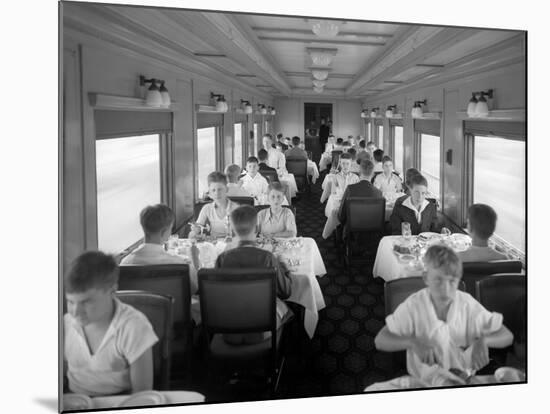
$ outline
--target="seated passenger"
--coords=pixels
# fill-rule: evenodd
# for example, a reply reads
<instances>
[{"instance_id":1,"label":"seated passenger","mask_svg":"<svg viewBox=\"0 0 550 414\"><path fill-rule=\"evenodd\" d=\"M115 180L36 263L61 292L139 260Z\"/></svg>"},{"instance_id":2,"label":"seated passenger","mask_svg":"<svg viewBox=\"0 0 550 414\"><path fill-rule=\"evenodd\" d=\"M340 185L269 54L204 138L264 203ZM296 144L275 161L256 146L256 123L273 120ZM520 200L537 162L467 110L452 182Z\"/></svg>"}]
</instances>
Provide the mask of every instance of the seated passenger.
<instances>
[{"instance_id":1,"label":"seated passenger","mask_svg":"<svg viewBox=\"0 0 550 414\"><path fill-rule=\"evenodd\" d=\"M158 339L147 317L133 307L122 302L116 298L119 269L113 257L97 251L90 251L82 254L72 263L64 279L64 287L68 313L64 315L63 346L70 392L93 396L135 393L153 388L153 359L152 348Z\"/></svg>"},{"instance_id":2,"label":"seated passenger","mask_svg":"<svg viewBox=\"0 0 550 414\"><path fill-rule=\"evenodd\" d=\"M268 187L268 183L266 179L259 172L258 158L252 156L247 159L246 169L248 174L241 178L242 183L242 187L248 192L250 196L254 197L257 201L262 202L265 198L267 193Z\"/></svg>"},{"instance_id":3,"label":"seated passenger","mask_svg":"<svg viewBox=\"0 0 550 414\"><path fill-rule=\"evenodd\" d=\"M351 149L351 145L348 141L344 141L342 145L342 151L345 152L343 153L348 152L349 149Z\"/></svg>"},{"instance_id":4,"label":"seated passenger","mask_svg":"<svg viewBox=\"0 0 550 414\"><path fill-rule=\"evenodd\" d=\"M347 153L343 153L340 157L340 163L341 171L337 173L332 173L326 176L326 180L331 183L330 193L329 198L334 197L340 200L348 185L357 183L359 181L359 177L351 172L351 156ZM321 203L325 202L326 192L324 191L321 197ZM326 210L326 216L329 217L329 212Z\"/></svg>"},{"instance_id":5,"label":"seated passenger","mask_svg":"<svg viewBox=\"0 0 550 414\"><path fill-rule=\"evenodd\" d=\"M369 141L366 145L367 152L369 152L374 158L374 151L376 150L376 146L373 141Z\"/></svg>"},{"instance_id":6,"label":"seated passenger","mask_svg":"<svg viewBox=\"0 0 550 414\"><path fill-rule=\"evenodd\" d=\"M210 226L210 235L216 238L227 237L229 230L229 215L238 205L227 198L227 179L225 175L220 172L212 172L207 176L208 184L208 193L213 202L204 205L201 210L197 219L197 224L204 226L208 223ZM196 225L192 225L192 229L188 238L195 238L200 232L200 228Z\"/></svg>"},{"instance_id":7,"label":"seated passenger","mask_svg":"<svg viewBox=\"0 0 550 414\"><path fill-rule=\"evenodd\" d=\"M358 152L358 154L362 152L366 152L367 151L366 146L366 141L363 139L361 139L358 144L357 154Z\"/></svg>"},{"instance_id":8,"label":"seated passenger","mask_svg":"<svg viewBox=\"0 0 550 414\"><path fill-rule=\"evenodd\" d=\"M169 238L175 220L175 216L171 209L167 206L162 204L158 204L153 206L148 206L143 209L140 214L140 223L144 233L144 243L142 244L121 260L121 265L145 265L186 263L182 257L170 254L164 249L164 244Z\"/></svg>"},{"instance_id":9,"label":"seated passenger","mask_svg":"<svg viewBox=\"0 0 550 414\"><path fill-rule=\"evenodd\" d=\"M261 210L258 214L258 230L261 235L275 237L296 237L297 232L295 218L293 212L288 208L283 207L285 199L285 190L280 183L271 183L269 187L268 196L269 208Z\"/></svg>"},{"instance_id":10,"label":"seated passenger","mask_svg":"<svg viewBox=\"0 0 550 414\"><path fill-rule=\"evenodd\" d=\"M227 196L230 197L249 197L251 194L242 187L242 181L240 181L241 167L235 164L231 164L225 168L225 174L228 180L227 187Z\"/></svg>"},{"instance_id":11,"label":"seated passenger","mask_svg":"<svg viewBox=\"0 0 550 414\"><path fill-rule=\"evenodd\" d=\"M268 171L274 173L276 178L277 183L279 180L276 169L271 167L267 164L268 158L268 152L264 149L260 149L258 152L259 165L258 163L259 171L260 173Z\"/></svg>"},{"instance_id":12,"label":"seated passenger","mask_svg":"<svg viewBox=\"0 0 550 414\"><path fill-rule=\"evenodd\" d=\"M368 160L372 162L374 167L374 161L372 155L367 151L359 151L356 156L356 160L357 164L359 164L364 160Z\"/></svg>"},{"instance_id":13,"label":"seated passenger","mask_svg":"<svg viewBox=\"0 0 550 414\"><path fill-rule=\"evenodd\" d=\"M271 135L267 133L263 137L263 148L267 151L268 155L268 164L271 168L275 168L279 173L286 172L286 160L284 154L273 145L273 141ZM282 144L279 142L279 148L282 148Z\"/></svg>"},{"instance_id":14,"label":"seated passenger","mask_svg":"<svg viewBox=\"0 0 550 414\"><path fill-rule=\"evenodd\" d=\"M471 262L499 260L504 260L508 259L506 255L495 250L488 246L488 240L493 234L496 227L497 215L493 208L484 204L473 204L468 208L467 226L468 232L472 239L472 245L468 250L458 253L459 258L464 262Z\"/></svg>"},{"instance_id":15,"label":"seated passenger","mask_svg":"<svg viewBox=\"0 0 550 414\"><path fill-rule=\"evenodd\" d=\"M455 252L445 245L433 245L427 251L424 258L426 271L424 275L425 288L411 295L390 315L386 319L386 324L375 338L375 345L378 350L390 352L407 350L407 370L410 375L424 382L427 386L438 385L456 385L455 378L448 375L449 369L455 368L467 373L481 369L489 363L488 348L505 348L513 342L513 335L503 324L503 317L500 313L490 312L468 294L457 289L462 275L462 265Z\"/></svg>"},{"instance_id":16,"label":"seated passenger","mask_svg":"<svg viewBox=\"0 0 550 414\"><path fill-rule=\"evenodd\" d=\"M374 174L383 172L383 167L382 162L384 155L384 151L380 149L378 149L373 152L374 164Z\"/></svg>"},{"instance_id":17,"label":"seated passenger","mask_svg":"<svg viewBox=\"0 0 550 414\"><path fill-rule=\"evenodd\" d=\"M342 138L337 138L333 150L336 151L343 151L343 144L344 142Z\"/></svg>"},{"instance_id":18,"label":"seated passenger","mask_svg":"<svg viewBox=\"0 0 550 414\"><path fill-rule=\"evenodd\" d=\"M393 163L392 159L388 156L384 156L382 160L383 169L383 173L377 175L374 179L374 186L382 191L382 192L387 199L395 199L395 194L401 193L403 188L401 179L393 170Z\"/></svg>"},{"instance_id":19,"label":"seated passenger","mask_svg":"<svg viewBox=\"0 0 550 414\"><path fill-rule=\"evenodd\" d=\"M216 259L216 268L275 268L277 275L277 286L276 290L277 298L277 327L280 328L285 321L289 310L287 306L283 300L288 298L291 293L291 281L284 268L276 257L270 252L257 247L256 240L257 212L252 206L240 206L231 213L231 221L232 227L236 234L236 240L239 246L224 252ZM255 343L260 342L270 337L269 332L254 334L238 334L224 335L225 341L232 344Z\"/></svg>"},{"instance_id":20,"label":"seated passenger","mask_svg":"<svg viewBox=\"0 0 550 414\"><path fill-rule=\"evenodd\" d=\"M411 178L415 175L420 175L421 173L415 168L410 168L406 170L405 175L405 180L402 187L403 187L403 192L408 195L410 195L410 182Z\"/></svg>"},{"instance_id":21,"label":"seated passenger","mask_svg":"<svg viewBox=\"0 0 550 414\"><path fill-rule=\"evenodd\" d=\"M437 232L437 213L435 203L431 203L426 199L427 191L427 180L421 175L416 175L411 178L411 195L406 197L400 204L396 202L390 217L390 222L392 234L397 235L402 233L401 226L402 221L410 223L411 231L412 235L417 235L423 232Z\"/></svg>"},{"instance_id":22,"label":"seated passenger","mask_svg":"<svg viewBox=\"0 0 550 414\"><path fill-rule=\"evenodd\" d=\"M351 157L351 161L350 171L353 173L359 174L360 172L360 167L358 163L357 164L356 151L352 146L347 152Z\"/></svg>"},{"instance_id":23,"label":"seated passenger","mask_svg":"<svg viewBox=\"0 0 550 414\"><path fill-rule=\"evenodd\" d=\"M342 201L338 213L338 218L341 224L345 225L347 218L347 204L349 197L363 197L382 198L383 196L381 191L376 188L371 184L371 180L374 166L371 160L362 160L360 166L360 175L359 177L360 181L354 184L351 184L346 188L342 197Z\"/></svg>"},{"instance_id":24,"label":"seated passenger","mask_svg":"<svg viewBox=\"0 0 550 414\"><path fill-rule=\"evenodd\" d=\"M283 151L286 151L288 148L287 144L286 144L282 133L278 133L276 137L276 141L281 143L281 144Z\"/></svg>"},{"instance_id":25,"label":"seated passenger","mask_svg":"<svg viewBox=\"0 0 550 414\"><path fill-rule=\"evenodd\" d=\"M292 148L285 151L285 157L287 158L291 157L296 158L302 158L307 160L308 158L307 153L304 149L300 148L300 139L297 135L292 138L293 147Z\"/></svg>"}]
</instances>

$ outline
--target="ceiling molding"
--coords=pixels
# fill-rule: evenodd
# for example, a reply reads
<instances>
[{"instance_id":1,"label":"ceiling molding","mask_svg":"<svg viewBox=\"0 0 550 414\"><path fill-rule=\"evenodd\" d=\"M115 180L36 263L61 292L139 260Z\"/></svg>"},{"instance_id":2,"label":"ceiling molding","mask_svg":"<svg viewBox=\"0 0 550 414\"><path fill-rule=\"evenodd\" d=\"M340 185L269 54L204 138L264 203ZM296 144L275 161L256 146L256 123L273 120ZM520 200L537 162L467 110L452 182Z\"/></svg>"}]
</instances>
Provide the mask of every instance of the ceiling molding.
<instances>
[{"instance_id":1,"label":"ceiling molding","mask_svg":"<svg viewBox=\"0 0 550 414\"><path fill-rule=\"evenodd\" d=\"M289 77L302 77L311 78L313 73L309 72L285 72L285 75ZM351 79L355 76L351 74L347 74L333 73L329 71L329 78L334 79ZM328 70L331 68L323 69L319 68L318 70Z\"/></svg>"},{"instance_id":2,"label":"ceiling molding","mask_svg":"<svg viewBox=\"0 0 550 414\"><path fill-rule=\"evenodd\" d=\"M86 40L86 44L95 45L119 54L122 48L127 55L141 60L146 58L153 64L160 67L170 67L170 69L179 72L184 71L200 79L221 81L232 87L253 94L257 94L267 97L266 93L234 77L232 73L218 68L210 62L206 62L199 58L193 56L193 52L183 48L176 50L158 42L140 32L137 33L124 24L121 16L110 13L98 13L96 6L90 5L73 13L70 8L64 7L63 26L63 35L68 37L79 38Z\"/></svg>"},{"instance_id":3,"label":"ceiling molding","mask_svg":"<svg viewBox=\"0 0 550 414\"><path fill-rule=\"evenodd\" d=\"M263 41L286 42L299 43L307 44L316 43L327 44L342 45L365 46L384 46L387 42L378 42L370 41L372 42L363 41L345 40L323 39L319 38L303 39L287 37L278 37L262 36L258 36L258 40L259 39Z\"/></svg>"},{"instance_id":4,"label":"ceiling molding","mask_svg":"<svg viewBox=\"0 0 550 414\"><path fill-rule=\"evenodd\" d=\"M348 88L347 93L355 93L360 92L364 89L377 85L387 80L424 61L433 55L457 43L467 39L479 33L479 30L464 29L456 28L439 28L430 26L417 28L412 35L392 48L365 73Z\"/></svg>"},{"instance_id":5,"label":"ceiling molding","mask_svg":"<svg viewBox=\"0 0 550 414\"><path fill-rule=\"evenodd\" d=\"M287 28L263 27L254 26L250 28L257 32L262 32L284 34L294 34L313 35L313 30ZM384 34L361 32L343 31L339 31L337 37L346 36L351 36L373 38L386 39L394 37L392 34Z\"/></svg>"}]
</instances>

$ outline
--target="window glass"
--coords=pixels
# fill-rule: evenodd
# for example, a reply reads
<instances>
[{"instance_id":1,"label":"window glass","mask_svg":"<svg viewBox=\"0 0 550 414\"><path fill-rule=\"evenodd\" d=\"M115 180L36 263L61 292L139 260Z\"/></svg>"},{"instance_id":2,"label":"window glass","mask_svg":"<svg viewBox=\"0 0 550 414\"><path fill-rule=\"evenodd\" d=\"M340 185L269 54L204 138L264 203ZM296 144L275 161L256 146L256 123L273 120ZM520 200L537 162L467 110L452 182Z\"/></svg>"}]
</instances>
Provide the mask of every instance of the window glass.
<instances>
[{"instance_id":1,"label":"window glass","mask_svg":"<svg viewBox=\"0 0 550 414\"><path fill-rule=\"evenodd\" d=\"M234 125L234 163L242 167L242 128L243 124L241 123L237 123L235 124Z\"/></svg>"},{"instance_id":2,"label":"window glass","mask_svg":"<svg viewBox=\"0 0 550 414\"><path fill-rule=\"evenodd\" d=\"M439 200L440 198L440 138L441 137L427 134L421 134L421 148L420 171L423 176L428 180L428 192L434 197Z\"/></svg>"},{"instance_id":3,"label":"window glass","mask_svg":"<svg viewBox=\"0 0 550 414\"><path fill-rule=\"evenodd\" d=\"M497 213L498 217L495 235L509 243L521 251L525 252L525 142L494 137L474 136L474 197L473 202L490 205Z\"/></svg>"},{"instance_id":4,"label":"window glass","mask_svg":"<svg viewBox=\"0 0 550 414\"><path fill-rule=\"evenodd\" d=\"M378 148L383 150L383 127L384 126L380 125L378 127Z\"/></svg>"},{"instance_id":5,"label":"window glass","mask_svg":"<svg viewBox=\"0 0 550 414\"><path fill-rule=\"evenodd\" d=\"M367 144L370 141L372 141L372 137L371 124L370 122L367 122Z\"/></svg>"},{"instance_id":6,"label":"window glass","mask_svg":"<svg viewBox=\"0 0 550 414\"><path fill-rule=\"evenodd\" d=\"M393 126L393 135L394 141L393 145L394 151L394 168L403 178L403 160L404 156L403 139L403 126Z\"/></svg>"},{"instance_id":7,"label":"window glass","mask_svg":"<svg viewBox=\"0 0 550 414\"><path fill-rule=\"evenodd\" d=\"M253 128L254 138L251 146L251 150L250 155L255 156L257 156L257 149L258 133L259 125L258 123L254 123Z\"/></svg>"},{"instance_id":8,"label":"window glass","mask_svg":"<svg viewBox=\"0 0 550 414\"><path fill-rule=\"evenodd\" d=\"M146 205L161 203L160 156L160 150L159 135L152 135L96 140L97 215L98 237L98 248L105 252L117 254L135 243L143 237L139 219L139 213Z\"/></svg>"},{"instance_id":9,"label":"window glass","mask_svg":"<svg viewBox=\"0 0 550 414\"><path fill-rule=\"evenodd\" d=\"M207 178L208 174L216 170L216 127L210 127L206 128L199 128L197 131L197 144L198 188L199 197L202 197L208 189Z\"/></svg>"}]
</instances>

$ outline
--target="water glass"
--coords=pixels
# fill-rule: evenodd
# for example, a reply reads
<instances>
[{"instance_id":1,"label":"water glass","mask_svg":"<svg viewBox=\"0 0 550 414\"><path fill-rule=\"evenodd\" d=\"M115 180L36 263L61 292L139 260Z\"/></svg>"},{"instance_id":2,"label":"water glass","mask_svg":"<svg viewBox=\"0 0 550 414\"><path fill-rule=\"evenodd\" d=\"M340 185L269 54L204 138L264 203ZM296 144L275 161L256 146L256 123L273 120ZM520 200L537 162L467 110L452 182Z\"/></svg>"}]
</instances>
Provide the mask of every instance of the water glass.
<instances>
[{"instance_id":1,"label":"water glass","mask_svg":"<svg viewBox=\"0 0 550 414\"><path fill-rule=\"evenodd\" d=\"M402 236L406 238L407 239L409 239L412 235L410 224L409 222L402 222L401 226L402 230Z\"/></svg>"},{"instance_id":2,"label":"water glass","mask_svg":"<svg viewBox=\"0 0 550 414\"><path fill-rule=\"evenodd\" d=\"M441 235L445 237L447 237L451 236L452 233L448 228L444 227L441 230Z\"/></svg>"}]
</instances>

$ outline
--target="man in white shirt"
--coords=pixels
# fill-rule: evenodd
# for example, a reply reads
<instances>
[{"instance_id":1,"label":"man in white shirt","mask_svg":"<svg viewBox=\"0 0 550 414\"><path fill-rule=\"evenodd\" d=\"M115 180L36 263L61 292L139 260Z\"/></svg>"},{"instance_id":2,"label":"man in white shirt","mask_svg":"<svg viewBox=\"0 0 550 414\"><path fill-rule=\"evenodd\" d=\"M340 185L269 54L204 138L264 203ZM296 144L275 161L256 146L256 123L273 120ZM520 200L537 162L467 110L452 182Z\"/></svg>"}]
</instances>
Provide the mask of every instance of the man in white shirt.
<instances>
[{"instance_id":1,"label":"man in white shirt","mask_svg":"<svg viewBox=\"0 0 550 414\"><path fill-rule=\"evenodd\" d=\"M257 157L252 156L247 159L247 163L246 167L247 173L242 179L241 177L242 184L242 188L246 190L249 194L261 203L266 200L268 189L268 183L266 179L259 172L259 163Z\"/></svg>"},{"instance_id":2,"label":"man in white shirt","mask_svg":"<svg viewBox=\"0 0 550 414\"><path fill-rule=\"evenodd\" d=\"M250 193L242 187L242 181L239 181L239 177L241 173L241 169L237 164L232 164L226 167L225 172L228 180L227 187L227 197L249 197Z\"/></svg>"},{"instance_id":3,"label":"man in white shirt","mask_svg":"<svg viewBox=\"0 0 550 414\"><path fill-rule=\"evenodd\" d=\"M286 171L286 159L283 153L279 151L273 147L273 142L272 138L270 134L264 134L263 139L263 145L264 149L268 152L268 166L276 169L280 173Z\"/></svg>"},{"instance_id":4,"label":"man in white shirt","mask_svg":"<svg viewBox=\"0 0 550 414\"><path fill-rule=\"evenodd\" d=\"M384 151L380 149L376 149L373 153L374 163L374 173L383 172L383 165L382 160L384 156Z\"/></svg>"},{"instance_id":5,"label":"man in white shirt","mask_svg":"<svg viewBox=\"0 0 550 414\"><path fill-rule=\"evenodd\" d=\"M175 219L175 215L168 206L161 204L151 206L147 206L140 212L140 221L144 234L144 242L128 255L122 259L120 265L143 265L166 264L186 264L185 260L179 256L171 254L164 250L163 244L169 239Z\"/></svg>"}]
</instances>

